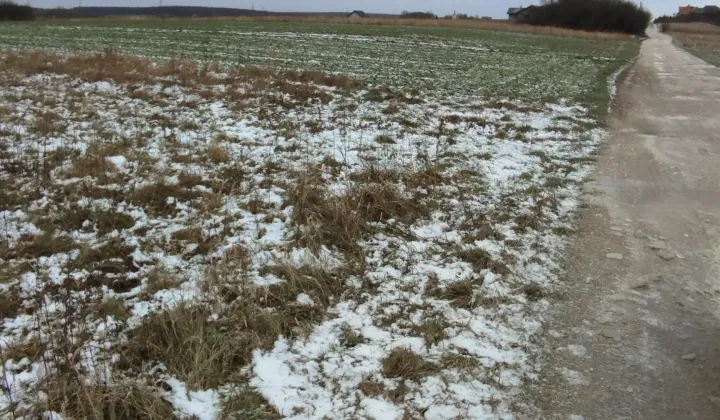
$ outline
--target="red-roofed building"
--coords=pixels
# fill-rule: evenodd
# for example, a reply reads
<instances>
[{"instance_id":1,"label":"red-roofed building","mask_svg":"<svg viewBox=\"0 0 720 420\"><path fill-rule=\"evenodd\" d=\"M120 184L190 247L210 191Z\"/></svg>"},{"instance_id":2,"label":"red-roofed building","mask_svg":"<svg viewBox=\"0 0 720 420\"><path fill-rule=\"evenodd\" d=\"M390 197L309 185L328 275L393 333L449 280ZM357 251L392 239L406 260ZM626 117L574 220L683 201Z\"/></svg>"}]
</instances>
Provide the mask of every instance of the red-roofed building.
<instances>
[{"instance_id":1,"label":"red-roofed building","mask_svg":"<svg viewBox=\"0 0 720 420\"><path fill-rule=\"evenodd\" d=\"M686 16L692 14L697 8L693 6L689 5L687 6L681 6L679 7L678 16Z\"/></svg>"}]
</instances>

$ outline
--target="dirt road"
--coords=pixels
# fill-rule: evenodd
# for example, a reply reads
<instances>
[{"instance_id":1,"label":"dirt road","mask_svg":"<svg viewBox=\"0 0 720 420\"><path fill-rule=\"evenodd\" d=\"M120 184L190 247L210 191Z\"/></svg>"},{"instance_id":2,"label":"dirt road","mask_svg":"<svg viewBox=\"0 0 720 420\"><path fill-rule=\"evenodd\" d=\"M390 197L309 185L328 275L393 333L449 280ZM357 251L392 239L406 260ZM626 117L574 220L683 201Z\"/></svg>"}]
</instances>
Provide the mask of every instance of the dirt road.
<instances>
[{"instance_id":1,"label":"dirt road","mask_svg":"<svg viewBox=\"0 0 720 420\"><path fill-rule=\"evenodd\" d=\"M720 69L709 65L673 45L669 37L653 31L644 43L638 60L619 87L611 137L602 150L593 181L588 184L587 207L581 212L577 232L567 252L567 290L554 313L543 380L535 390L537 411L528 418L557 419L720 419Z\"/></svg>"}]
</instances>

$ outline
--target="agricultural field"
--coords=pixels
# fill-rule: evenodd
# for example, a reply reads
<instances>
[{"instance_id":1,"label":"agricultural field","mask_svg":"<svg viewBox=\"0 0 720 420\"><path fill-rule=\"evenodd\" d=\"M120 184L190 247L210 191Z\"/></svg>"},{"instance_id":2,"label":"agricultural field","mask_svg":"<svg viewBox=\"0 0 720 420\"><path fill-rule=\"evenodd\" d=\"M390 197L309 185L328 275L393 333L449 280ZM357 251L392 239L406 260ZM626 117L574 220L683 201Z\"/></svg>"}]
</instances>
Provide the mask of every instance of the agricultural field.
<instances>
[{"instance_id":1,"label":"agricultural field","mask_svg":"<svg viewBox=\"0 0 720 420\"><path fill-rule=\"evenodd\" d=\"M677 43L693 54L711 64L720 66L720 27L711 24L701 23L668 23L667 26L667 33L672 36Z\"/></svg>"},{"instance_id":2,"label":"agricultural field","mask_svg":"<svg viewBox=\"0 0 720 420\"><path fill-rule=\"evenodd\" d=\"M559 280L562 249L579 202L579 192L605 133L603 127L615 76L638 52L637 41L560 38L461 29L235 22L75 22L0 24L0 357L3 363L0 415L13 418L214 419L296 419L509 418L522 411L522 385L538 379L538 338L545 333L544 313L563 288Z\"/></svg>"}]
</instances>

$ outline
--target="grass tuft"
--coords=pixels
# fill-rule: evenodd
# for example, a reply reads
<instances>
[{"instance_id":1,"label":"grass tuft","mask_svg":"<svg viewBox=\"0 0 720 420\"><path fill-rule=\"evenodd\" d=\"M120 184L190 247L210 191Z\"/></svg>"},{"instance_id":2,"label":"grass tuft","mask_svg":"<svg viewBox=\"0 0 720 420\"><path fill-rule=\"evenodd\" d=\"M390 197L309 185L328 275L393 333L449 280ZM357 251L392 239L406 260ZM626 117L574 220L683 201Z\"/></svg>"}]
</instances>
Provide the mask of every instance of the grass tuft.
<instances>
[{"instance_id":1,"label":"grass tuft","mask_svg":"<svg viewBox=\"0 0 720 420\"><path fill-rule=\"evenodd\" d=\"M389 355L382 361L382 371L384 375L389 378L401 378L407 380L418 381L424 377L438 372L438 367L436 364L426 361L419 355L408 348L394 348Z\"/></svg>"}]
</instances>

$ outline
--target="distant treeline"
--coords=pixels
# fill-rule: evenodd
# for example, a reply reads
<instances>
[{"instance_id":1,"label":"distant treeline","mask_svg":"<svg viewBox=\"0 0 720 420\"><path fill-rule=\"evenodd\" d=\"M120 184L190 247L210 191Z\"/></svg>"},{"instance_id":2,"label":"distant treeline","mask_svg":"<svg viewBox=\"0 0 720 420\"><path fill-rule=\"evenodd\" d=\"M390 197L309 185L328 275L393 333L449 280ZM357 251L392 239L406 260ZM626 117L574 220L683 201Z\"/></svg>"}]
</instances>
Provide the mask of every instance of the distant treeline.
<instances>
[{"instance_id":1,"label":"distant treeline","mask_svg":"<svg viewBox=\"0 0 720 420\"><path fill-rule=\"evenodd\" d=\"M62 8L48 9L38 9L36 12L38 17L49 18L101 18L115 16L139 16L162 17L180 18L201 17L219 17L266 16L279 15L280 13L269 12L260 10L240 9L216 7L188 6L160 6L156 7L79 7L67 9Z\"/></svg>"},{"instance_id":2,"label":"distant treeline","mask_svg":"<svg viewBox=\"0 0 720 420\"><path fill-rule=\"evenodd\" d=\"M416 12L404 11L400 13L403 18L412 19L436 19L437 15L430 11L424 12Z\"/></svg>"},{"instance_id":3,"label":"distant treeline","mask_svg":"<svg viewBox=\"0 0 720 420\"><path fill-rule=\"evenodd\" d=\"M254 17L277 16L295 16L310 17L314 16L345 17L346 13L329 12L325 13L307 13L273 12L258 10L216 7L190 6L159 6L155 7L87 7L44 9L35 9L37 18L99 18L133 16L163 17L170 18L188 18L197 17L201 18L216 17ZM395 15L377 15L373 14L372 17L398 17Z\"/></svg>"},{"instance_id":4,"label":"distant treeline","mask_svg":"<svg viewBox=\"0 0 720 420\"><path fill-rule=\"evenodd\" d=\"M17 21L34 20L34 13L33 9L29 6L22 6L17 4L10 1L0 1L0 21Z\"/></svg>"},{"instance_id":5,"label":"distant treeline","mask_svg":"<svg viewBox=\"0 0 720 420\"><path fill-rule=\"evenodd\" d=\"M655 19L654 23L673 23L671 22L688 23L699 22L712 24L720 26L720 12L712 14L692 14L684 16L662 16Z\"/></svg>"},{"instance_id":6,"label":"distant treeline","mask_svg":"<svg viewBox=\"0 0 720 420\"><path fill-rule=\"evenodd\" d=\"M577 30L611 32L620 32L642 36L651 21L651 13L647 10L635 3L627 0L546 0L542 6L533 8L526 19L529 24L545 26L555 26Z\"/></svg>"}]
</instances>

